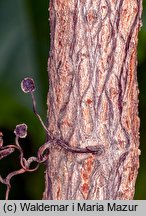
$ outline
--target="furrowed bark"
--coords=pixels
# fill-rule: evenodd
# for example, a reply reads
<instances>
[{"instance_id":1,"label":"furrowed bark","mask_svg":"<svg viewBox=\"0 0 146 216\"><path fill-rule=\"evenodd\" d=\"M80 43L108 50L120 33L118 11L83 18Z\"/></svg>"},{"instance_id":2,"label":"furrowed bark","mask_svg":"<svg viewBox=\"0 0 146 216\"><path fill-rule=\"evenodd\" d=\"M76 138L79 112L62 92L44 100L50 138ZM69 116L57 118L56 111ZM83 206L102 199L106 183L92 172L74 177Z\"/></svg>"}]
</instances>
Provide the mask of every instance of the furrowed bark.
<instances>
[{"instance_id":1,"label":"furrowed bark","mask_svg":"<svg viewBox=\"0 0 146 216\"><path fill-rule=\"evenodd\" d=\"M48 128L50 133L58 139L62 139L70 146L83 148L87 146L103 146L104 151L100 156L90 153L82 154L69 152L58 146L52 145L47 163L46 176L46 186L43 198L46 199L63 200L97 199L101 200L106 199L133 199L137 174L139 165L139 129L138 106L138 93L137 74L136 70L137 64L137 50L138 32L141 25L141 0L50 0L51 49L48 63L49 79L48 108Z\"/></svg>"}]
</instances>

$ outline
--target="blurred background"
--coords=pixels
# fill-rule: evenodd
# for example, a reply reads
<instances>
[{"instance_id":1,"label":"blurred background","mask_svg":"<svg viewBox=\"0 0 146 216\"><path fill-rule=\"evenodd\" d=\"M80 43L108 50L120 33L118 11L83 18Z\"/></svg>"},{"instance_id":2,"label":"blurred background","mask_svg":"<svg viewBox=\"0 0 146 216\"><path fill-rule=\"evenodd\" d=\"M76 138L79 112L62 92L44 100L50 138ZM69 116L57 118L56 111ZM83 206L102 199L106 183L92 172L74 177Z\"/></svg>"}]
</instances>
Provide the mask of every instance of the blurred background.
<instances>
[{"instance_id":1,"label":"blurred background","mask_svg":"<svg viewBox=\"0 0 146 216\"><path fill-rule=\"evenodd\" d=\"M24 123L28 124L28 135L26 139L21 141L21 145L24 150L26 158L35 154L39 146L45 142L45 134L40 124L32 111L32 105L30 95L23 93L20 88L21 80L25 77L30 76L34 78L36 85L36 97L38 110L45 122L46 120L46 109L47 111L46 101L48 86L47 62L49 50L49 33L48 8L49 0L0 0L0 131L2 131L4 135L4 143L7 144L13 143L15 137L13 132L17 124ZM140 146L142 153L140 157L140 167L136 185L135 199L146 199L146 134L145 132L146 128L146 74L145 70L146 66L146 0L143 0L143 27L139 34L138 61L138 77L140 93L140 102L139 109L141 121L141 135ZM10 199L42 199L42 194L44 190L44 167L40 166L39 170L33 173L27 173L13 177L11 181L12 185L12 189L10 195ZM19 167L18 152L17 152L0 161L0 174L4 177L11 171ZM6 186L1 184L0 185L0 199L4 199Z\"/></svg>"}]
</instances>

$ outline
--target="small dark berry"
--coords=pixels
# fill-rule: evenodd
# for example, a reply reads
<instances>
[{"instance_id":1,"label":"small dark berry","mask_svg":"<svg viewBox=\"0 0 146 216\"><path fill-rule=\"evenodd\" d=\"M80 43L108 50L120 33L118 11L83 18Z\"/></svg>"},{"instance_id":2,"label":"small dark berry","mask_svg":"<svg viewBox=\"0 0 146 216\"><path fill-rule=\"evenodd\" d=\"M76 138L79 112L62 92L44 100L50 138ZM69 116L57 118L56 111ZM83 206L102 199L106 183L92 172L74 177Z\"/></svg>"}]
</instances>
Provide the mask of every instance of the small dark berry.
<instances>
[{"instance_id":1,"label":"small dark berry","mask_svg":"<svg viewBox=\"0 0 146 216\"><path fill-rule=\"evenodd\" d=\"M21 88L24 93L27 93L35 91L35 84L33 79L28 77L26 78L24 78L21 83Z\"/></svg>"},{"instance_id":2,"label":"small dark berry","mask_svg":"<svg viewBox=\"0 0 146 216\"><path fill-rule=\"evenodd\" d=\"M27 136L27 125L23 123L23 124L16 125L16 127L14 131L14 132L17 137L24 138Z\"/></svg>"}]
</instances>

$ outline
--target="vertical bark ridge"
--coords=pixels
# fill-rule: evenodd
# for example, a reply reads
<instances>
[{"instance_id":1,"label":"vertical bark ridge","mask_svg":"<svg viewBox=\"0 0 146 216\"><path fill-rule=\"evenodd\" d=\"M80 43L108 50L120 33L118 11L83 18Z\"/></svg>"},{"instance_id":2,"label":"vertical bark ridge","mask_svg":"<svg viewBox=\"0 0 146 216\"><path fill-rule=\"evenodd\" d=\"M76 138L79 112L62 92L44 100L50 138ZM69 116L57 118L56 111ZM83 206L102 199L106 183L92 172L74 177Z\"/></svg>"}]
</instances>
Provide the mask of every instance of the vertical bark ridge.
<instances>
[{"instance_id":1,"label":"vertical bark ridge","mask_svg":"<svg viewBox=\"0 0 146 216\"><path fill-rule=\"evenodd\" d=\"M138 32L141 25L141 0L50 0L51 49L48 63L49 79L50 86L48 96L48 112L49 130L55 137L65 140L71 146L81 147L103 145L105 151L100 157L92 154L74 154L52 145L48 162L46 177L46 185L50 184L49 191L47 186L44 193L44 199L132 199L134 194L134 188L139 165L139 129L138 106L138 97L137 74L136 70L137 64L137 50Z\"/></svg>"}]
</instances>

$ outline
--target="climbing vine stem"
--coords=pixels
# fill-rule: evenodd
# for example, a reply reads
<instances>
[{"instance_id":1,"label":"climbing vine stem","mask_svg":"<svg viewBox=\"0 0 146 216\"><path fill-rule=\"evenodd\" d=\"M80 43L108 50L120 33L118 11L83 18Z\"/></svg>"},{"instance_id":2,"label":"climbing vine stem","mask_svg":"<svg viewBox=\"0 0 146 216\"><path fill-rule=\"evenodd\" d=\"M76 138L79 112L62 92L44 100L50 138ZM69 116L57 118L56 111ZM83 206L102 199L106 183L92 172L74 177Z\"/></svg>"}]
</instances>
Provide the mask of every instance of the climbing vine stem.
<instances>
[{"instance_id":1,"label":"climbing vine stem","mask_svg":"<svg viewBox=\"0 0 146 216\"><path fill-rule=\"evenodd\" d=\"M103 146L88 146L85 148L70 147L68 143L61 139L58 139L50 134L46 126L37 111L36 104L35 95L34 97L35 85L34 81L32 78L26 77L28 78L23 79L21 83L21 88L24 93L30 93L32 98L33 108L34 114L36 115L40 122L42 126L48 135L48 141L42 145L40 147L37 152L37 156L32 156L27 159L24 157L24 153L22 148L21 147L19 140L22 139L26 138L27 134L27 130L28 128L26 124L24 123L16 125L16 127L14 131L15 137L15 143L12 145L3 146L2 132L0 132L0 160L8 156L14 152L15 151L19 151L20 169L10 172L4 179L0 174L0 181L1 183L6 185L7 187L5 197L6 200L8 200L11 187L11 178L14 176L25 173L26 172L32 172L36 171L39 167L40 164L45 163L49 156L49 150L52 145L58 145L67 152L76 153L85 153L96 154L97 156L101 155L104 151ZM36 164L35 168L30 168L33 162L37 163Z\"/></svg>"}]
</instances>

